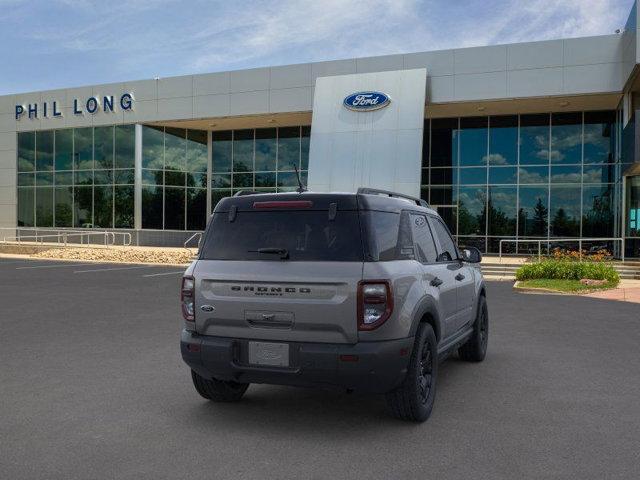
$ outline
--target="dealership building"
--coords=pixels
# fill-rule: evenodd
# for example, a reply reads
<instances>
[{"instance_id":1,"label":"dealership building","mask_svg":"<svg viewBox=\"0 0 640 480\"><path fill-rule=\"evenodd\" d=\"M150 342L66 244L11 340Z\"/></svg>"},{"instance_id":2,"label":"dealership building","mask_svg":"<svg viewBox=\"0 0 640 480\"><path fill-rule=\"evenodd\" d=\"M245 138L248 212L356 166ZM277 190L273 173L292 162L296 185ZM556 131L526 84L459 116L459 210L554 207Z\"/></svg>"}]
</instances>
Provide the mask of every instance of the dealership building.
<instances>
[{"instance_id":1,"label":"dealership building","mask_svg":"<svg viewBox=\"0 0 640 480\"><path fill-rule=\"evenodd\" d=\"M359 187L376 187L424 198L442 215L460 244L474 245L486 252L498 252L501 243L506 252L528 252L537 241L571 248L581 240L584 248L606 248L629 257L640 257L640 162L636 116L640 97L638 14L635 4L625 27L612 35L379 56L136 81L0 96L0 238L29 230L108 230L132 233L134 243L145 245L179 245L194 232L201 231L219 199L244 189L260 192L292 191L297 187L296 169L312 191L354 191Z\"/></svg>"}]
</instances>

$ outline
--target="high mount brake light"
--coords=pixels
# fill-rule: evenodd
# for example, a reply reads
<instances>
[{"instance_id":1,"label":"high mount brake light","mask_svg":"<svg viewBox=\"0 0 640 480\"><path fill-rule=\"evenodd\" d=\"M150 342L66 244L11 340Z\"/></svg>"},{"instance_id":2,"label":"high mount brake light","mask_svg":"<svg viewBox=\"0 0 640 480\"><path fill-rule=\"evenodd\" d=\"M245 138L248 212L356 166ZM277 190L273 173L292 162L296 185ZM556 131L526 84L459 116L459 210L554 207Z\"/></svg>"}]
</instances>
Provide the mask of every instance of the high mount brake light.
<instances>
[{"instance_id":1,"label":"high mount brake light","mask_svg":"<svg viewBox=\"0 0 640 480\"><path fill-rule=\"evenodd\" d=\"M195 281L193 276L185 276L182 278L181 295L181 308L184 319L191 322L195 322Z\"/></svg>"},{"instance_id":2,"label":"high mount brake light","mask_svg":"<svg viewBox=\"0 0 640 480\"><path fill-rule=\"evenodd\" d=\"M361 281L358 285L358 329L362 331L374 330L384 323L390 317L393 310L393 298L391 286L389 280L367 280Z\"/></svg>"},{"instance_id":3,"label":"high mount brake light","mask_svg":"<svg viewBox=\"0 0 640 480\"><path fill-rule=\"evenodd\" d=\"M266 209L289 208L310 208L314 205L312 201L298 200L294 200L290 201L271 201L253 202L253 209Z\"/></svg>"}]
</instances>

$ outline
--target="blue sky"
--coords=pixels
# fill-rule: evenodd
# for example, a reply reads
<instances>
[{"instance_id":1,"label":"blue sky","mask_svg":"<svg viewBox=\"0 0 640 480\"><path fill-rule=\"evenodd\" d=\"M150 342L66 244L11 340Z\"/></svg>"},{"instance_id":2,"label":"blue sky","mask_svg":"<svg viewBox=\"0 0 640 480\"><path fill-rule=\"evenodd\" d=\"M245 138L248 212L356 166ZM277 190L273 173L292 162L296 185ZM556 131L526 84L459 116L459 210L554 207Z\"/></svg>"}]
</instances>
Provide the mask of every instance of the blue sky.
<instances>
[{"instance_id":1,"label":"blue sky","mask_svg":"<svg viewBox=\"0 0 640 480\"><path fill-rule=\"evenodd\" d=\"M148 78L373 55L613 33L626 22L633 0L253 0L204 1L137 0L0 0L0 95L4 94Z\"/></svg>"}]
</instances>

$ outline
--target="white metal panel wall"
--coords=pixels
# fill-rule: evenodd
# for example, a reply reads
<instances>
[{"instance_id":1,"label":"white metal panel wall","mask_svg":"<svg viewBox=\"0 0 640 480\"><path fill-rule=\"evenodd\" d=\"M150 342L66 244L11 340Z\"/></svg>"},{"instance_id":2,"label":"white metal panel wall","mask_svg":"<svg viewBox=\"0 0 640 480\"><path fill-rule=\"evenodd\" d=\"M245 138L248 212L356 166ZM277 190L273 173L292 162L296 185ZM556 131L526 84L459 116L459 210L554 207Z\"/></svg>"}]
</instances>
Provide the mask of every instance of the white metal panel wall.
<instances>
[{"instance_id":1,"label":"white metal panel wall","mask_svg":"<svg viewBox=\"0 0 640 480\"><path fill-rule=\"evenodd\" d=\"M316 79L310 145L309 174L309 188L313 191L355 191L360 186L380 188L420 196L420 187L426 82L426 68L325 77ZM387 107L373 111L352 111L343 106L344 97L359 91L378 91L387 95L392 100Z\"/></svg>"}]
</instances>

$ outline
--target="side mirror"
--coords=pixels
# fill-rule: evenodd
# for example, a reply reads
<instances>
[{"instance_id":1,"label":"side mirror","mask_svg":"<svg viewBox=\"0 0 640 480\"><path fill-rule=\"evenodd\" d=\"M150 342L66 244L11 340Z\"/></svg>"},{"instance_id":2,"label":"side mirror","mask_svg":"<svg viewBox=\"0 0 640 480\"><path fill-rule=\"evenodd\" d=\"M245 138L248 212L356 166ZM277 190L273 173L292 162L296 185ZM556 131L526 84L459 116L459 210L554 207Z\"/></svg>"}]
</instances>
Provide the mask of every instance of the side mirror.
<instances>
[{"instance_id":1,"label":"side mirror","mask_svg":"<svg viewBox=\"0 0 640 480\"><path fill-rule=\"evenodd\" d=\"M462 247L461 252L462 260L469 263L480 263L482 259L482 255L479 249L475 247L472 246L468 247Z\"/></svg>"}]
</instances>

